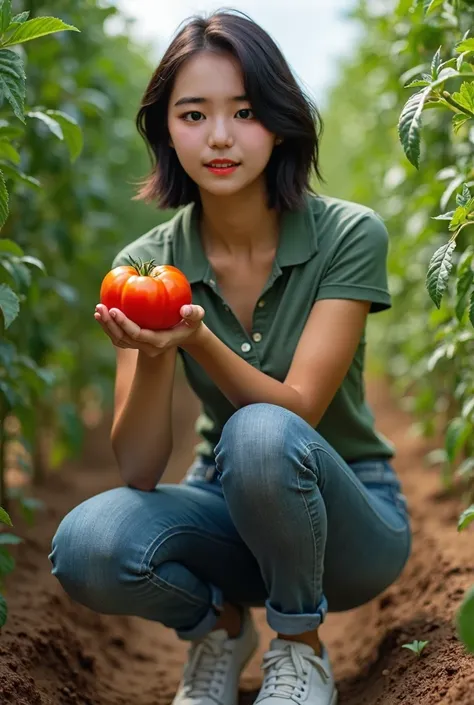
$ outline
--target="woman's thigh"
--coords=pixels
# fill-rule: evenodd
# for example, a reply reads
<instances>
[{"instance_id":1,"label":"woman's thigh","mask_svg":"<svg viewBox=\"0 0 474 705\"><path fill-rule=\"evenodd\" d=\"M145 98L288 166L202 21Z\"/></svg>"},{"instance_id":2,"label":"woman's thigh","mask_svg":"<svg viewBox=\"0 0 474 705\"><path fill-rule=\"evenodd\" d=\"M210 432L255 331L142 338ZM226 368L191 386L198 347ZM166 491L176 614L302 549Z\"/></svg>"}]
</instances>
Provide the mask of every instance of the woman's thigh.
<instances>
[{"instance_id":1,"label":"woman's thigh","mask_svg":"<svg viewBox=\"0 0 474 705\"><path fill-rule=\"evenodd\" d=\"M144 492L126 487L115 488L91 498L74 508L62 521L53 540L51 558L54 573L71 593L85 585L90 590L112 589L119 583L131 584L134 579L148 578L159 565L167 561L181 563L194 573L196 577L219 587L227 599L238 596L247 601L254 602L264 598L264 587L257 563L239 536L229 516L225 502L221 495L197 486L162 484L152 492Z\"/></svg>"},{"instance_id":2,"label":"woman's thigh","mask_svg":"<svg viewBox=\"0 0 474 705\"><path fill-rule=\"evenodd\" d=\"M325 503L327 519L327 535L323 584L330 611L339 611L353 608L363 604L374 598L395 581L404 568L411 550L411 533L409 515L400 483L390 462L382 459L371 459L350 465L342 464L338 456L325 454L325 472L321 492Z\"/></svg>"},{"instance_id":3,"label":"woman's thigh","mask_svg":"<svg viewBox=\"0 0 474 705\"><path fill-rule=\"evenodd\" d=\"M312 592L323 592L331 610L349 609L364 603L378 595L397 578L406 562L410 548L410 527L398 479L390 463L384 458L373 458L349 464L317 431L296 414L276 405L256 404L239 409L227 423L216 450L216 460L231 513L238 529L256 555L265 562L268 576L274 574L270 561L284 560L285 581L312 581Z\"/></svg>"}]
</instances>

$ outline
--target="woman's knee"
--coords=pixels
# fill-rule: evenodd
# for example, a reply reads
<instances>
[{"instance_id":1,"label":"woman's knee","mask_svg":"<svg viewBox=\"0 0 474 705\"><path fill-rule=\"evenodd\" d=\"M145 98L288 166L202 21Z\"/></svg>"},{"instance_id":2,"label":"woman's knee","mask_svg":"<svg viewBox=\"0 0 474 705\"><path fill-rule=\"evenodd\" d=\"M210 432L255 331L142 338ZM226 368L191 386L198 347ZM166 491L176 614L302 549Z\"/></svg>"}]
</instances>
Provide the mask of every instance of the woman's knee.
<instances>
[{"instance_id":1,"label":"woman's knee","mask_svg":"<svg viewBox=\"0 0 474 705\"><path fill-rule=\"evenodd\" d=\"M69 595L77 601L93 609L103 612L120 612L119 604L128 588L140 579L141 556L141 547L135 513L134 490L123 487L114 489L91 498L74 508L61 522L52 541L52 550L49 557L52 564L52 572Z\"/></svg>"},{"instance_id":2,"label":"woman's knee","mask_svg":"<svg viewBox=\"0 0 474 705\"><path fill-rule=\"evenodd\" d=\"M308 473L302 465L308 444L316 433L301 417L283 407L264 403L260 403L244 407L235 412L225 425L216 449L216 461L224 491L239 490L254 498L264 495L266 502L274 495L278 499L285 487L290 487L298 482L297 475ZM310 473L312 483L315 475Z\"/></svg>"}]
</instances>

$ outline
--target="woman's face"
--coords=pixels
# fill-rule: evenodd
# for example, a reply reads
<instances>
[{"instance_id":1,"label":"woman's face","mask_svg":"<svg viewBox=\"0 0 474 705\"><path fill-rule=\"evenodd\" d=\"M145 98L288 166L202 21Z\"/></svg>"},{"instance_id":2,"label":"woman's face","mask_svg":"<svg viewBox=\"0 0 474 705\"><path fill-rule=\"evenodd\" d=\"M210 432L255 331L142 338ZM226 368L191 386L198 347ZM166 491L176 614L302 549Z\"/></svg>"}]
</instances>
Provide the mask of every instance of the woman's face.
<instances>
[{"instance_id":1,"label":"woman's face","mask_svg":"<svg viewBox=\"0 0 474 705\"><path fill-rule=\"evenodd\" d=\"M270 157L275 144L275 137L254 116L249 102L245 96L242 73L237 62L232 56L203 51L186 62L177 75L168 108L168 126L172 145L183 168L199 188L216 195L232 195L243 189L261 177ZM216 159L228 159L239 165L232 170L213 171L209 166Z\"/></svg>"}]
</instances>

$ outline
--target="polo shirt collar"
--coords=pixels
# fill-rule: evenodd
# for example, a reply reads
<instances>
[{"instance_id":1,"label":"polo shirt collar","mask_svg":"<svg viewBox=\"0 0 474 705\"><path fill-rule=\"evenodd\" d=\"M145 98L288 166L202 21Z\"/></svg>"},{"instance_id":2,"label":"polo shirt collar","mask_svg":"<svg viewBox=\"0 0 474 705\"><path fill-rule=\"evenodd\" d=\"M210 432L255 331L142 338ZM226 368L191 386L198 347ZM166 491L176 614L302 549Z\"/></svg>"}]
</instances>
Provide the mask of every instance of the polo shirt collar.
<instances>
[{"instance_id":1,"label":"polo shirt collar","mask_svg":"<svg viewBox=\"0 0 474 705\"><path fill-rule=\"evenodd\" d=\"M276 260L279 267L292 266L306 262L318 252L318 236L315 219L311 202L312 197L307 195L303 206L300 210L286 211L282 214L280 229L280 241L277 249ZM199 209L194 202L184 207L181 213L181 218L177 219L177 226L173 236L174 261L176 266L183 271L191 284L203 281L208 281L212 275L211 268L202 245L199 229Z\"/></svg>"}]
</instances>

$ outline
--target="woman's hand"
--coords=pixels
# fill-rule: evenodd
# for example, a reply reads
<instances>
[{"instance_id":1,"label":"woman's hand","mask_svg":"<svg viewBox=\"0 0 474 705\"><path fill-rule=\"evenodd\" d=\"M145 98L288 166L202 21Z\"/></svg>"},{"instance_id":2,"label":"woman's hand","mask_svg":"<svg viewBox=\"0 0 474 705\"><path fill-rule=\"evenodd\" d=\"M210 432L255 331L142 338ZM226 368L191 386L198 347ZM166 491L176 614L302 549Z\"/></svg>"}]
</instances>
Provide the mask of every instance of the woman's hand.
<instances>
[{"instance_id":1,"label":"woman's hand","mask_svg":"<svg viewBox=\"0 0 474 705\"><path fill-rule=\"evenodd\" d=\"M113 308L109 311L103 304L97 304L94 316L115 346L125 349L136 349L151 357L156 357L170 348L179 346L185 342L192 342L201 327L205 312L201 306L193 305L186 305L181 308L180 313L183 319L180 323L171 329L155 331L143 329L126 317L119 309Z\"/></svg>"}]
</instances>

